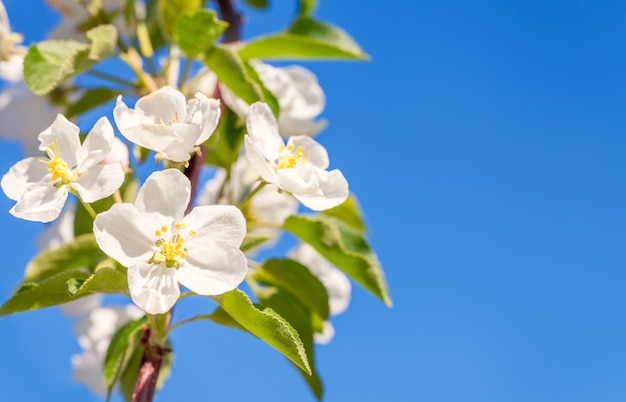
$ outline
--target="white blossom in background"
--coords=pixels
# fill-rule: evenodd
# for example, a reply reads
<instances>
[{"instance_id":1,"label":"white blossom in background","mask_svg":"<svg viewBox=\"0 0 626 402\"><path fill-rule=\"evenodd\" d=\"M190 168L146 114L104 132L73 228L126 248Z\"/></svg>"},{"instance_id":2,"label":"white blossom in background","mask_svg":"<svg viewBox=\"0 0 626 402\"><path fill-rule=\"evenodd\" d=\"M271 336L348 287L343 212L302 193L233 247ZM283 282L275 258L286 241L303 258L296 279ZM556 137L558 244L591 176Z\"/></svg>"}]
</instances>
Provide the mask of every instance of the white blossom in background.
<instances>
[{"instance_id":1,"label":"white blossom in background","mask_svg":"<svg viewBox=\"0 0 626 402\"><path fill-rule=\"evenodd\" d=\"M190 198L191 182L177 169L167 169L150 175L139 191L134 205L126 203L112 205L111 209L98 215L94 222L94 233L98 244L105 253L128 268L128 283L132 300L148 314L160 314L169 311L180 295L179 283L199 295L218 295L234 289L243 281L247 271L247 259L239 249L246 232L245 219L239 209L233 206L197 206L186 217L184 213Z\"/></svg>"},{"instance_id":2,"label":"white blossom in background","mask_svg":"<svg viewBox=\"0 0 626 402\"><path fill-rule=\"evenodd\" d=\"M39 149L47 153L47 158L29 157L17 163L2 177L1 186L6 195L17 202L10 211L14 216L27 220L50 222L58 217L66 201L70 190L78 194L84 202L91 203L111 195L120 187L124 179L123 168L118 164L101 165L100 163L110 152L114 136L112 127L105 117L98 120L81 146L79 136L79 128L59 114L51 126L42 132L38 137L40 144Z\"/></svg>"},{"instance_id":3,"label":"white blossom in background","mask_svg":"<svg viewBox=\"0 0 626 402\"><path fill-rule=\"evenodd\" d=\"M111 148L110 153L99 163L104 164L115 164L119 163L125 171L129 168L130 161L129 156L129 150L125 143L118 138L114 137Z\"/></svg>"},{"instance_id":4,"label":"white blossom in background","mask_svg":"<svg viewBox=\"0 0 626 402\"><path fill-rule=\"evenodd\" d=\"M247 128L248 132L244 140L246 155L250 162L266 182L277 185L280 189L291 193L304 205L316 211L329 209L341 204L346 200L349 194L348 184L342 173L337 169L328 172L329 158L325 148L308 136L290 136L286 145L279 134L276 120L267 104L256 102L251 107L247 119Z\"/></svg>"},{"instance_id":5,"label":"white blossom in background","mask_svg":"<svg viewBox=\"0 0 626 402\"><path fill-rule=\"evenodd\" d=\"M4 5L2 1L0 1L0 61L7 62L16 51L21 52L23 48L18 49L14 46L18 43L21 43L23 39L21 35L16 33L12 32L10 25L10 21Z\"/></svg>"},{"instance_id":6,"label":"white blossom in background","mask_svg":"<svg viewBox=\"0 0 626 402\"><path fill-rule=\"evenodd\" d=\"M101 307L93 310L79 321L75 327L78 341L84 352L72 356L72 364L75 380L85 384L92 392L101 395L105 395L107 390L104 384L103 365L111 339L117 330L124 325L141 317L144 313L134 305L128 305L124 307Z\"/></svg>"},{"instance_id":7,"label":"white blossom in background","mask_svg":"<svg viewBox=\"0 0 626 402\"><path fill-rule=\"evenodd\" d=\"M186 162L199 145L209 138L217 126L220 115L220 109L218 100L208 98L201 93L197 93L194 99L187 101L184 95L179 91L170 87L164 87L139 99L136 103L134 109L129 108L122 100L121 96L118 97L114 113L115 121L120 131L127 139L136 144L157 152L159 158L164 158L176 162Z\"/></svg>"},{"instance_id":8,"label":"white blossom in background","mask_svg":"<svg viewBox=\"0 0 626 402\"><path fill-rule=\"evenodd\" d=\"M341 271L332 265L310 245L302 243L294 250L289 253L290 258L301 263L309 269L313 275L317 277L327 290L329 301L329 314L333 316L343 313L347 308L350 302L351 294L351 284L347 276ZM327 321L324 325L323 332L319 334L315 333L315 342L323 344L330 342L334 335L334 328L331 323Z\"/></svg>"},{"instance_id":9,"label":"white blossom in background","mask_svg":"<svg viewBox=\"0 0 626 402\"><path fill-rule=\"evenodd\" d=\"M68 204L64 209L58 219L48 224L42 233L37 237L37 246L40 251L57 248L74 240L74 232L75 204ZM91 295L83 297L77 299L61 305L61 309L65 314L73 316L81 316L93 310L102 304L103 294L96 293Z\"/></svg>"},{"instance_id":10,"label":"white blossom in background","mask_svg":"<svg viewBox=\"0 0 626 402\"><path fill-rule=\"evenodd\" d=\"M80 4L77 0L46 0L49 6L58 10L62 14L62 19L60 23L49 35L50 39L71 39L85 42L87 40L85 32L81 27L89 22L91 17L85 5ZM127 0L100 0L106 14L113 14L115 16L112 22L121 34L130 35L134 32L134 26L128 24L124 17L124 10ZM139 1L135 1L135 12L142 19L145 15L145 5ZM93 7L92 3L89 7Z\"/></svg>"},{"instance_id":11,"label":"white blossom in background","mask_svg":"<svg viewBox=\"0 0 626 402\"><path fill-rule=\"evenodd\" d=\"M284 67L276 67L260 62L252 64L266 88L276 97L280 107L280 113L278 117L279 132L285 136L304 135L313 136L326 127L327 123L325 120L316 120L325 107L325 95L317 80L316 76L310 71L303 67L296 65ZM213 72L206 70L201 70L197 77L190 81L188 88L192 91L202 92L207 95L212 95L218 82L217 77ZM225 104L241 118L245 119L249 112L250 105L236 95L224 85L220 83L220 91Z\"/></svg>"},{"instance_id":12,"label":"white blossom in background","mask_svg":"<svg viewBox=\"0 0 626 402\"><path fill-rule=\"evenodd\" d=\"M229 178L225 169L218 169L213 178L207 181L197 196L197 205L238 205L258 184L258 173L243 154L231 167L231 173ZM279 191L275 185L266 185L249 202L243 212L248 221L267 223L273 226L279 226L283 224L286 218L296 213L298 209L298 202L290 195ZM268 227L249 227L248 232L267 236L269 241L265 245L271 245L280 233L279 229ZM221 198L217 198L221 191Z\"/></svg>"}]
</instances>

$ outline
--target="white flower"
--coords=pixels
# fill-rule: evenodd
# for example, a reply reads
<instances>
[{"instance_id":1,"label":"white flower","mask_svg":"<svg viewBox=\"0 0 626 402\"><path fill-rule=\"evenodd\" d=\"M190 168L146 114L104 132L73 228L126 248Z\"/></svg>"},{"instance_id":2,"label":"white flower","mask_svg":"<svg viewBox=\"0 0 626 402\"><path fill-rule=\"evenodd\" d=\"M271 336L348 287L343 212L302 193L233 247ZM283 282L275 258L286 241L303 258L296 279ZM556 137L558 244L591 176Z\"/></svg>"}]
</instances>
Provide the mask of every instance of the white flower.
<instances>
[{"instance_id":1,"label":"white flower","mask_svg":"<svg viewBox=\"0 0 626 402\"><path fill-rule=\"evenodd\" d=\"M40 251L57 248L74 240L74 230L75 204L69 204L63 211L57 220L48 224L44 230L37 238L37 246ZM80 316L93 310L102 304L103 294L96 293L91 295L79 298L75 300L65 303L60 306L64 314L75 316Z\"/></svg>"},{"instance_id":2,"label":"white flower","mask_svg":"<svg viewBox=\"0 0 626 402\"><path fill-rule=\"evenodd\" d=\"M218 169L212 179L208 180L197 198L198 205L213 205L217 204L228 205L239 205L258 183L258 174L245 157L241 156L238 160L232 164L229 178L225 169ZM278 226L283 224L286 218L296 213L298 208L298 202L287 193L279 192L275 185L269 184L264 187L252 198L243 211L248 221L267 223L273 226ZM248 232L261 234L267 236L270 241L266 245L271 245L280 233L280 230L270 227L251 227Z\"/></svg>"},{"instance_id":3,"label":"white flower","mask_svg":"<svg viewBox=\"0 0 626 402\"><path fill-rule=\"evenodd\" d=\"M10 23L6 9L2 1L0 1L0 60L4 61L8 61L10 57L15 51L14 45L22 41L22 36L16 33L12 32L10 27Z\"/></svg>"},{"instance_id":4,"label":"white flower","mask_svg":"<svg viewBox=\"0 0 626 402\"><path fill-rule=\"evenodd\" d=\"M316 211L329 209L343 203L349 195L348 184L342 173L338 170L327 171L329 161L327 152L319 143L307 136L291 136L285 145L279 134L276 121L270 109L266 104L257 102L251 106L247 121L248 133L245 137L245 145L246 155L252 164L266 182L275 184L281 189L291 193L304 205Z\"/></svg>"},{"instance_id":5,"label":"white flower","mask_svg":"<svg viewBox=\"0 0 626 402\"><path fill-rule=\"evenodd\" d=\"M117 330L129 322L138 319L143 315L142 311L131 304L124 307L103 307L95 309L77 323L75 329L79 343L84 353L72 356L72 365L75 379L83 383L93 392L100 395L106 394L106 388L103 382L103 365L111 339Z\"/></svg>"},{"instance_id":6,"label":"white flower","mask_svg":"<svg viewBox=\"0 0 626 402\"><path fill-rule=\"evenodd\" d=\"M39 149L46 152L48 157L44 159L35 157L27 158L15 164L2 178L1 186L7 196L18 203L9 211L15 216L27 220L48 222L58 218L70 191L77 193L85 203L91 203L113 194L121 185L124 179L124 174L120 165L100 165L99 163L109 154L114 136L112 127L105 116L97 121L82 145L79 138L79 128L59 114L51 126L42 132L39 136L40 145Z\"/></svg>"},{"instance_id":7,"label":"white flower","mask_svg":"<svg viewBox=\"0 0 626 402\"><path fill-rule=\"evenodd\" d=\"M110 152L101 162L101 164L115 164L119 163L126 170L129 166L129 152L128 148L125 143L118 138L114 137Z\"/></svg>"},{"instance_id":8,"label":"white flower","mask_svg":"<svg viewBox=\"0 0 626 402\"><path fill-rule=\"evenodd\" d=\"M343 313L347 308L350 302L351 294L351 284L347 276L341 271L332 265L310 245L302 243L294 250L289 253L290 258L304 265L317 277L327 290L329 301L329 314L333 316ZM330 322L325 321L322 333L315 334L315 342L322 344L330 343L335 333L334 328Z\"/></svg>"},{"instance_id":9,"label":"white flower","mask_svg":"<svg viewBox=\"0 0 626 402\"><path fill-rule=\"evenodd\" d=\"M149 314L166 313L175 304L180 294L179 283L200 295L218 295L236 288L245 277L247 270L246 258L239 248L246 232L245 220L239 209L233 206L198 206L187 215L183 216L190 198L191 185L188 179L177 169L169 169L151 174L139 191L135 204L115 204L110 210L98 215L94 223L94 233L101 250L128 268L128 280L131 297L136 304Z\"/></svg>"},{"instance_id":10,"label":"white flower","mask_svg":"<svg viewBox=\"0 0 626 402\"><path fill-rule=\"evenodd\" d=\"M114 111L115 121L121 133L128 139L136 144L155 151L162 157L175 162L184 162L190 159L190 153L194 152L196 146L201 144L209 138L217 126L220 115L219 102L198 93L188 103L182 93L170 87L165 87L137 100L134 109L129 109L119 96Z\"/></svg>"}]
</instances>

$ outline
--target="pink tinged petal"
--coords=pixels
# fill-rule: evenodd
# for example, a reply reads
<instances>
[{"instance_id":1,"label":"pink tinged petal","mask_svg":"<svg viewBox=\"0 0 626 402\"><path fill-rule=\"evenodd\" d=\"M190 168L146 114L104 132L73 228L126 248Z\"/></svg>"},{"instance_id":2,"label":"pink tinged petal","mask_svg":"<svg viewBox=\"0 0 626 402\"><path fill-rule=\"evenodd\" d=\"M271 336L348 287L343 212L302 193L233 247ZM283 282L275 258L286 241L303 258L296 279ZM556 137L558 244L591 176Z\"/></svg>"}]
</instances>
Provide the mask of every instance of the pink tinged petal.
<instances>
[{"instance_id":1,"label":"pink tinged petal","mask_svg":"<svg viewBox=\"0 0 626 402\"><path fill-rule=\"evenodd\" d=\"M201 93L196 93L195 95L196 99L190 100L188 104L188 113L187 122L199 126L201 129L200 137L196 139L195 145L199 145L208 140L216 128L221 114L220 103L214 99L210 99Z\"/></svg>"},{"instance_id":2,"label":"pink tinged petal","mask_svg":"<svg viewBox=\"0 0 626 402\"><path fill-rule=\"evenodd\" d=\"M43 151L50 145L58 143L60 152L60 156L67 164L69 168L77 167L77 157L81 146L79 136L80 129L61 114L58 114L51 126L39 134L38 138L41 143L39 149Z\"/></svg>"},{"instance_id":3,"label":"pink tinged petal","mask_svg":"<svg viewBox=\"0 0 626 402\"><path fill-rule=\"evenodd\" d=\"M162 314L168 312L175 304L180 294L179 286L176 279L178 271L174 268L168 268L163 264L157 265L146 263L139 263L128 268L128 282L130 294L133 302L148 314Z\"/></svg>"},{"instance_id":4,"label":"pink tinged petal","mask_svg":"<svg viewBox=\"0 0 626 402\"><path fill-rule=\"evenodd\" d=\"M293 144L295 148L302 147L307 158L306 163L321 169L327 169L329 165L329 158L326 149L316 141L307 136L294 136L289 138L289 143Z\"/></svg>"},{"instance_id":5,"label":"pink tinged petal","mask_svg":"<svg viewBox=\"0 0 626 402\"><path fill-rule=\"evenodd\" d=\"M201 295L218 295L234 289L243 281L247 272L247 261L245 255L237 248L225 242L207 242L200 248L188 248L186 263L178 269L177 280L192 291Z\"/></svg>"},{"instance_id":6,"label":"pink tinged petal","mask_svg":"<svg viewBox=\"0 0 626 402\"><path fill-rule=\"evenodd\" d=\"M106 117L103 117L98 120L85 139L78 153L78 172L82 173L87 169L103 161L110 153L114 137L113 129L110 123Z\"/></svg>"},{"instance_id":7,"label":"pink tinged petal","mask_svg":"<svg viewBox=\"0 0 626 402\"><path fill-rule=\"evenodd\" d=\"M231 205L208 205L195 207L182 221L190 230L194 230L197 234L189 238L185 242L185 246L190 250L196 248L203 249L206 243L222 242L238 249L246 233L246 222L244 217L240 210L236 207Z\"/></svg>"},{"instance_id":8,"label":"pink tinged petal","mask_svg":"<svg viewBox=\"0 0 626 402\"><path fill-rule=\"evenodd\" d=\"M191 185L189 179L177 169L166 169L166 170L155 172L148 177L138 193L135 203L138 210L142 212L152 213L156 213L174 220L181 220L189 202L191 190Z\"/></svg>"},{"instance_id":9,"label":"pink tinged petal","mask_svg":"<svg viewBox=\"0 0 626 402\"><path fill-rule=\"evenodd\" d=\"M121 164L113 164L109 165L98 165L91 167L81 174L79 178L70 185L79 193L81 198L84 202L89 203L108 197L120 188L124 180L124 172Z\"/></svg>"},{"instance_id":10,"label":"pink tinged petal","mask_svg":"<svg viewBox=\"0 0 626 402\"><path fill-rule=\"evenodd\" d=\"M329 209L342 204L347 198L349 194L349 188L347 180L339 170L333 170L329 172L324 171L318 178L319 180L319 188L321 195L317 196L302 195L294 194L294 195L302 204L311 209L317 211L321 211Z\"/></svg>"},{"instance_id":11,"label":"pink tinged petal","mask_svg":"<svg viewBox=\"0 0 626 402\"><path fill-rule=\"evenodd\" d=\"M244 144L245 148L246 156L252 166L257 170L259 174L266 182L271 183L275 183L277 179L276 174L273 168L269 166L268 162L266 160L253 143L249 135L246 135L244 139Z\"/></svg>"},{"instance_id":12,"label":"pink tinged petal","mask_svg":"<svg viewBox=\"0 0 626 402\"><path fill-rule=\"evenodd\" d=\"M152 257L156 238L154 232L160 225L141 212L131 204L115 204L109 210L98 215L94 221L94 234L97 242L101 249L109 256L127 267L142 262L147 262Z\"/></svg>"},{"instance_id":13,"label":"pink tinged petal","mask_svg":"<svg viewBox=\"0 0 626 402\"><path fill-rule=\"evenodd\" d=\"M27 189L29 187L33 184L42 182L49 179L45 178L49 173L47 169L47 164L40 161L40 158L26 158L13 165L6 174L2 177L1 186L6 195L12 200L17 201Z\"/></svg>"},{"instance_id":14,"label":"pink tinged petal","mask_svg":"<svg viewBox=\"0 0 626 402\"><path fill-rule=\"evenodd\" d=\"M135 105L135 109L141 110L145 114L154 118L153 122L156 123L160 120L162 123L168 124L176 121L181 122L185 121L187 116L186 107L186 98L181 92L171 87L163 87L156 91L139 99Z\"/></svg>"},{"instance_id":15,"label":"pink tinged petal","mask_svg":"<svg viewBox=\"0 0 626 402\"><path fill-rule=\"evenodd\" d=\"M62 186L58 188L54 187L51 182L47 182L32 184L23 194L16 204L10 211L11 214L19 218L32 221L49 222L55 220L60 214L68 195L68 191L66 186Z\"/></svg>"},{"instance_id":16,"label":"pink tinged petal","mask_svg":"<svg viewBox=\"0 0 626 402\"><path fill-rule=\"evenodd\" d=\"M255 102L250 108L246 122L248 133L250 140L261 155L269 161L274 162L278 158L281 146L285 144L279 134L277 122L268 105L260 102Z\"/></svg>"}]
</instances>

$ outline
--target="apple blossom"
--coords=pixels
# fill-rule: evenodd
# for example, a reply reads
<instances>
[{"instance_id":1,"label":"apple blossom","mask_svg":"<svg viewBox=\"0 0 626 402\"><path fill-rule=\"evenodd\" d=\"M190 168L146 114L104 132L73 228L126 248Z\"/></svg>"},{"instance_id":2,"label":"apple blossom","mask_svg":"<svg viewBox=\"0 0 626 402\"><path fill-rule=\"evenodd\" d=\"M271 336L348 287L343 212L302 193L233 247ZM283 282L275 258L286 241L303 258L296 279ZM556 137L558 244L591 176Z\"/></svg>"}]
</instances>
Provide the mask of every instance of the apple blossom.
<instances>
[{"instance_id":1,"label":"apple blossom","mask_svg":"<svg viewBox=\"0 0 626 402\"><path fill-rule=\"evenodd\" d=\"M12 32L11 30L9 18L4 5L2 1L0 1L0 60L5 62L9 60L11 55L15 52L14 44L22 42L23 37L19 34Z\"/></svg>"},{"instance_id":2,"label":"apple blossom","mask_svg":"<svg viewBox=\"0 0 626 402\"><path fill-rule=\"evenodd\" d=\"M47 158L29 157L15 164L2 178L1 186L6 195L17 202L10 211L14 216L28 220L48 222L58 218L70 191L78 195L83 202L90 203L104 198L114 193L123 184L124 174L120 164L102 165L98 164L109 154L114 136L112 127L105 116L97 121L82 145L79 138L79 128L59 113L52 125L37 136L40 142L39 150L47 152Z\"/></svg>"},{"instance_id":3,"label":"apple blossom","mask_svg":"<svg viewBox=\"0 0 626 402\"><path fill-rule=\"evenodd\" d=\"M74 378L78 381L83 383L94 393L104 395L107 391L103 381L104 377L103 372L104 361L111 340L116 331L128 322L139 319L143 315L142 311L133 305L128 305L124 307L101 307L93 310L79 321L75 327L75 331L78 337L79 344L84 352L72 356L72 365L74 372Z\"/></svg>"},{"instance_id":4,"label":"apple blossom","mask_svg":"<svg viewBox=\"0 0 626 402\"><path fill-rule=\"evenodd\" d=\"M280 137L276 120L267 104L256 102L251 107L247 119L247 125L248 133L245 137L244 143L247 157L263 179L268 183L276 184L280 189L291 193L304 205L314 210L326 210L341 204L346 200L349 194L348 184L342 173L338 170L327 171L329 161L327 153L323 146L307 136L291 136L286 145Z\"/></svg>"},{"instance_id":5,"label":"apple blossom","mask_svg":"<svg viewBox=\"0 0 626 402\"><path fill-rule=\"evenodd\" d=\"M351 296L351 284L347 276L341 271L332 265L310 245L302 243L294 250L289 253L289 257L294 260L299 262L307 267L311 273L317 277L327 290L329 301L329 310L331 317L343 313L347 308L349 304ZM326 321L323 327L323 332L314 334L316 343L325 344L329 343L332 339L335 332L334 328L330 322Z\"/></svg>"},{"instance_id":6,"label":"apple blossom","mask_svg":"<svg viewBox=\"0 0 626 402\"><path fill-rule=\"evenodd\" d=\"M203 295L217 295L235 289L245 277L247 270L247 259L239 249L246 232L245 218L235 206L197 206L187 216L183 216L190 198L191 182L177 169L167 169L150 175L139 191L134 205L126 203L113 205L110 210L98 215L94 222L94 233L98 244L105 253L128 268L128 282L131 299L148 314L160 314L169 311L176 302L180 294L179 283L196 293Z\"/></svg>"},{"instance_id":7,"label":"apple blossom","mask_svg":"<svg viewBox=\"0 0 626 402\"><path fill-rule=\"evenodd\" d=\"M195 147L207 140L216 128L220 117L220 109L218 100L210 99L200 93L196 94L194 99L187 101L182 93L171 87L164 87L139 99L136 103L134 109L129 108L122 100L121 96L118 97L114 113L115 121L120 131L126 138L140 146L156 151L158 157L168 159L174 162L184 162L189 160L191 153L195 151Z\"/></svg>"}]
</instances>

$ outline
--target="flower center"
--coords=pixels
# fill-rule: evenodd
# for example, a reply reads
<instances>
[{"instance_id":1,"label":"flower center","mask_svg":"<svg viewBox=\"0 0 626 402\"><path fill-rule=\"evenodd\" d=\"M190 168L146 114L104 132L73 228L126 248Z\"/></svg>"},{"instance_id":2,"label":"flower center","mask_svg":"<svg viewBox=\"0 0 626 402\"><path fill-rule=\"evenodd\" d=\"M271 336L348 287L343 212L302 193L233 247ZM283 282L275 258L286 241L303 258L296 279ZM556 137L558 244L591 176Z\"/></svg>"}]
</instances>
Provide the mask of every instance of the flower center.
<instances>
[{"instance_id":1,"label":"flower center","mask_svg":"<svg viewBox=\"0 0 626 402\"><path fill-rule=\"evenodd\" d=\"M166 123L163 119L162 117L158 117L157 122L158 124L162 125L166 125L170 126L173 124L178 122L178 118L177 113L174 118L168 122Z\"/></svg>"},{"instance_id":2,"label":"flower center","mask_svg":"<svg viewBox=\"0 0 626 402\"><path fill-rule=\"evenodd\" d=\"M289 168L293 168L304 163L305 161L309 159L309 154L305 152L303 147L299 146L294 149L294 144L289 144L286 146L281 144L280 148L278 161L277 165L277 169Z\"/></svg>"},{"instance_id":3,"label":"flower center","mask_svg":"<svg viewBox=\"0 0 626 402\"><path fill-rule=\"evenodd\" d=\"M170 237L168 237L168 226L163 226L155 231L155 235L157 238L154 249L155 252L149 261L149 263L158 264L165 263L167 268L175 268L177 269L184 264L187 252L187 248L184 246L185 238L181 236L180 231L186 228L185 224L178 222L175 226L176 232ZM188 231L189 236L195 236L196 232L192 230Z\"/></svg>"},{"instance_id":4,"label":"flower center","mask_svg":"<svg viewBox=\"0 0 626 402\"><path fill-rule=\"evenodd\" d=\"M39 160L42 162L47 164L47 170L51 173L50 180L54 183L59 182L62 184L68 184L76 179L76 172L68 167L67 163L61 158L58 140L54 143L48 144L46 151L50 160Z\"/></svg>"}]
</instances>

